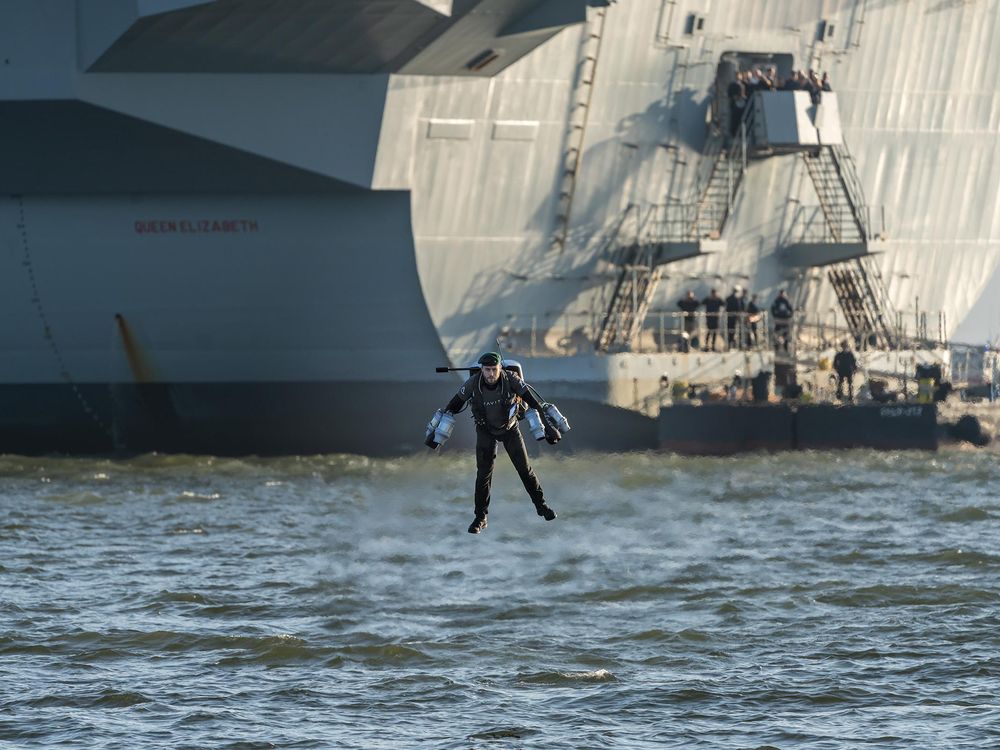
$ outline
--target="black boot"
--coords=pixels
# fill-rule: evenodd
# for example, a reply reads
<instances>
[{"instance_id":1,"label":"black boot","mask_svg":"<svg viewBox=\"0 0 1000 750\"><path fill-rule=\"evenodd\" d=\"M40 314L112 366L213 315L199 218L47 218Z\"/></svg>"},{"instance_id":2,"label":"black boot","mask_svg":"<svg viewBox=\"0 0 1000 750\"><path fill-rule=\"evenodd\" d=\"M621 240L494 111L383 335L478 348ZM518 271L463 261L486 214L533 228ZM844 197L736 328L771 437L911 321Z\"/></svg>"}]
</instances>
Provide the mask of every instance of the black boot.
<instances>
[{"instance_id":1,"label":"black boot","mask_svg":"<svg viewBox=\"0 0 1000 750\"><path fill-rule=\"evenodd\" d=\"M485 514L481 515L477 514L468 529L468 532L472 534L478 534L487 527L487 518Z\"/></svg>"},{"instance_id":2,"label":"black boot","mask_svg":"<svg viewBox=\"0 0 1000 750\"><path fill-rule=\"evenodd\" d=\"M538 515L548 521L554 520L557 516L556 512L543 501L535 504L536 510Z\"/></svg>"}]
</instances>

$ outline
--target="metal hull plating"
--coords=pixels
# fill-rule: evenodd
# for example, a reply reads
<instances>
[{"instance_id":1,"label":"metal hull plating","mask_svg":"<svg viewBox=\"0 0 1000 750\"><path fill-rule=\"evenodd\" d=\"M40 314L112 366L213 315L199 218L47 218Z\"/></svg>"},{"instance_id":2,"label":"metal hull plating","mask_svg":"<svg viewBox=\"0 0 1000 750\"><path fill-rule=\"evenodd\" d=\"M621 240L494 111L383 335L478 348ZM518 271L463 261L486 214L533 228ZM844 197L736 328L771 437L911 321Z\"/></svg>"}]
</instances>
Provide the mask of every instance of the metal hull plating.
<instances>
[{"instance_id":1,"label":"metal hull plating","mask_svg":"<svg viewBox=\"0 0 1000 750\"><path fill-rule=\"evenodd\" d=\"M270 453L340 450L388 454L422 449L422 425L457 385L433 367L468 363L500 334L527 364L527 377L575 424L566 449L653 447L662 376L771 367L770 358L659 354L593 354L592 320L603 312L615 272L609 240L629 205L683 203L698 187L716 73L726 54L769 55L830 72L861 184L886 225L875 259L898 311L943 311L941 327L952 334L976 305L1000 257L1000 83L993 71L1000 20L997 4L863 0L775 4L761 0L586 2L523 0L454 3L393 0L374 10L356 2L289 3L284 11L256 0L113 0L99 8L82 0L13 0L0 11L0 39L11 52L0 77L0 292L5 322L0 335L0 451L159 450ZM801 264L787 260L788 237L818 203L798 155L790 153L752 164L722 236L668 266L649 308L670 310L684 291L747 285L765 300L801 276ZM834 295L815 274L808 309L817 314L834 306ZM308 30L328 28L329 43Z\"/></svg>"},{"instance_id":2,"label":"metal hull plating","mask_svg":"<svg viewBox=\"0 0 1000 750\"><path fill-rule=\"evenodd\" d=\"M218 455L288 455L336 452L388 457L425 450L423 428L428 418L427 405L441 402L441 383L401 383L397 381L336 382L320 383L266 383L238 382L89 385L21 385L0 387L0 406L5 416L0 428L0 453L44 454L53 452L128 455L147 452L200 453ZM544 448L562 453L586 450L615 451L651 450L656 448L656 421L648 416L583 399L564 399L559 404L573 415L573 430L558 446ZM462 415L451 440L441 451L469 450L476 444L473 423ZM404 388L409 397L386 401L385 393ZM538 453L527 430L521 429L531 453Z\"/></svg>"}]
</instances>

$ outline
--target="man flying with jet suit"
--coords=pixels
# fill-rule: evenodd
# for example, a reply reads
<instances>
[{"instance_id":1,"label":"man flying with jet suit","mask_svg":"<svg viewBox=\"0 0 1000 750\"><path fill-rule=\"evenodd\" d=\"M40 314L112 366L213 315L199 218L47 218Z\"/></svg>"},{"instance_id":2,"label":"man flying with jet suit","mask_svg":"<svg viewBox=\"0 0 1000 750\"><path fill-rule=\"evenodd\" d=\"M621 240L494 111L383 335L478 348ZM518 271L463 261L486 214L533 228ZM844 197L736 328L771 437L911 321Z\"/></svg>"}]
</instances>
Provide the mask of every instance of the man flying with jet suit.
<instances>
[{"instance_id":1,"label":"man flying with jet suit","mask_svg":"<svg viewBox=\"0 0 1000 750\"><path fill-rule=\"evenodd\" d=\"M486 528L490 499L490 490L498 442L502 442L506 451L534 505L538 515L550 522L557 517L555 511L545 503L542 487L529 464L524 442L518 426L517 412L520 400L541 413L543 406L519 376L502 368L500 353L488 352L479 358L480 371L471 375L447 405L445 411L457 415L469 401L476 428L476 453L477 473L475 489L475 517L468 529L469 533L478 534ZM545 421L545 438L553 444L562 438L559 429Z\"/></svg>"}]
</instances>

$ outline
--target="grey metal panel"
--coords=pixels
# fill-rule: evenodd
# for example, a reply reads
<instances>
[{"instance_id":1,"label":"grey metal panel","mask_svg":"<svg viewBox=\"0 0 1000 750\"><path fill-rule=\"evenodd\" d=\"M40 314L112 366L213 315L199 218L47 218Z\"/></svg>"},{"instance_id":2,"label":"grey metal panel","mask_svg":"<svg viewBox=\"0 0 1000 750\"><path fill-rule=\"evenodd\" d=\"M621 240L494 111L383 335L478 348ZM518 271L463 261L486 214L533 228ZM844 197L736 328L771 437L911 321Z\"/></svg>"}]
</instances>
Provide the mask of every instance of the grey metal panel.
<instances>
[{"instance_id":1,"label":"grey metal panel","mask_svg":"<svg viewBox=\"0 0 1000 750\"><path fill-rule=\"evenodd\" d=\"M0 194L78 194L91 195L125 193L210 193L231 192L264 194L314 192L325 193L359 189L352 185L137 119L79 102L0 102L0 143L17 144L16 148L0 148Z\"/></svg>"},{"instance_id":2,"label":"grey metal panel","mask_svg":"<svg viewBox=\"0 0 1000 750\"><path fill-rule=\"evenodd\" d=\"M419 38L448 21L440 12L412 0L231 0L217 0L212 3L138 19L90 68L92 72L330 72L350 73L379 72L391 69L395 60L412 53Z\"/></svg>"},{"instance_id":3,"label":"grey metal panel","mask_svg":"<svg viewBox=\"0 0 1000 750\"><path fill-rule=\"evenodd\" d=\"M586 6L576 0L543 0L508 24L500 30L499 35L503 37L514 35L535 33L546 30L559 30L563 27L585 21Z\"/></svg>"},{"instance_id":4,"label":"grey metal panel","mask_svg":"<svg viewBox=\"0 0 1000 750\"><path fill-rule=\"evenodd\" d=\"M486 0L471 5L467 12L453 20L451 26L417 52L407 63L398 69L401 74L416 75L493 76L512 64L562 30L563 26L544 27L534 32L505 36L505 27L524 13L540 6L549 0ZM580 0L572 0L581 11L585 4Z\"/></svg>"},{"instance_id":5,"label":"grey metal panel","mask_svg":"<svg viewBox=\"0 0 1000 750\"><path fill-rule=\"evenodd\" d=\"M452 15L454 2L452 0L415 0L418 2L430 8L443 15Z\"/></svg>"},{"instance_id":6,"label":"grey metal panel","mask_svg":"<svg viewBox=\"0 0 1000 750\"><path fill-rule=\"evenodd\" d=\"M565 312L589 311L610 277L601 242L629 202L689 202L695 192L713 79L721 56L732 51L791 54L796 67L830 70L843 124L870 205L885 207L889 240L878 258L896 305L946 308L952 329L976 300L1000 256L1000 89L994 66L1000 54L1000 16L996 2L948 3L937 0L774 3L763 0L632 0L607 7L601 51L589 99L566 251L550 252L564 163L584 89L586 30L575 26L531 46L506 48L495 69L533 48L493 78L493 67L474 74L464 68L510 21L536 5L518 0L455 3L451 18L418 2L218 0L210 4L137 21L100 64L126 68L193 64L215 70L404 70L417 75L354 82L360 93L325 76L178 76L87 74L77 84L83 98L182 133L378 190L403 188L387 218L381 203L359 203L357 195L330 201L331 223L307 221L308 231L279 219L289 239L312 244L317 234L341 238L350 250L364 253L363 226L390 220L393 230L370 241L394 243L399 254L378 261L405 264L406 252L417 254L409 281L395 274L386 280L386 297L402 282L411 295L417 282L450 354L460 358L486 345L508 314L556 320ZM797 157L777 157L752 164L718 253L670 266L657 301L670 307L684 289L743 283L768 298L790 273L777 255L796 216L815 210L816 195ZM73 68L25 50L32 62L10 76L0 67L0 96L11 98L65 89ZM72 47L71 13L59 12L48 37L24 1L13 18L34 18L31 34ZM379 263L346 259L335 266L344 289L378 277ZM537 121L535 140L496 140L493 126L500 121ZM430 121L472 121L468 140L426 138ZM375 340L382 317L370 322L333 306L322 311L359 324L346 335ZM683 23L688 12L705 14L705 30L684 35ZM838 29L832 38L818 43L815 32L824 19ZM812 300L818 310L833 305L831 292L823 291ZM64 12L69 3L45 0L47 9ZM273 215L304 216L276 203ZM17 242L4 250L17 258Z\"/></svg>"},{"instance_id":7,"label":"grey metal panel","mask_svg":"<svg viewBox=\"0 0 1000 750\"><path fill-rule=\"evenodd\" d=\"M810 105L809 94L803 90L792 92L780 92L759 96L761 107L764 130L762 143L770 145L815 145L819 143L819 135L817 127L810 118L807 111Z\"/></svg>"},{"instance_id":8,"label":"grey metal panel","mask_svg":"<svg viewBox=\"0 0 1000 750\"><path fill-rule=\"evenodd\" d=\"M493 140L503 140L532 141L536 139L538 134L539 124L537 121L518 121L498 120L493 123L492 134Z\"/></svg>"},{"instance_id":9,"label":"grey metal panel","mask_svg":"<svg viewBox=\"0 0 1000 750\"><path fill-rule=\"evenodd\" d=\"M712 2L704 34L671 34L681 48L662 44L664 2L638 1L610 6L588 118L572 216L570 258L554 259L545 253L545 232L554 211L551 181L537 192L495 165L488 143L472 142L473 149L451 161L447 155L414 154L413 183L418 252L444 257L452 246L466 268L458 279L444 265L421 263L422 283L432 299L446 284L486 279L483 307L492 299L519 305L519 312L543 314L554 309L586 310L601 265L593 253L602 232L630 201L688 200L693 193L710 87L720 55L729 50L790 52L797 67L829 70L838 96L846 141L853 150L870 205L885 208L889 241L880 262L901 308L920 295L922 305L946 308L954 328L1000 254L997 220L998 88L988 53L1000 36L995 3L948 7L933 3L818 3ZM801 163L787 157L753 165L727 233L727 251L671 266L659 297L669 305L694 279L700 288L747 282L768 299L789 273L774 254L797 207L817 201ZM565 72L565 62L579 36L566 32L495 78L482 120L502 109L504 117L540 120L540 139L530 156L533 174L557 174L562 156L558 120L567 121L575 71ZM501 269L497 247L503 247L507 264L529 257L528 281L511 280L500 292L489 292ZM441 332L449 344L469 341L489 323L484 314L462 335L460 326L444 325ZM435 117L452 114L445 92L423 99L436 102ZM814 41L822 19L836 26L834 36L820 45ZM440 325L458 300L431 304ZM592 281L532 283L546 275L568 278L574 273ZM705 3L678 3L678 13L705 11ZM525 203L538 206L533 223L524 224ZM815 302L828 308L834 299L824 291ZM452 179L427 179L446 168ZM942 277L963 288L960 292L940 284ZM480 164L477 170L463 164L469 157Z\"/></svg>"},{"instance_id":10,"label":"grey metal panel","mask_svg":"<svg viewBox=\"0 0 1000 750\"><path fill-rule=\"evenodd\" d=\"M453 3L416 0L215 0L209 3L162 3L132 11L127 28L121 28L127 0L103 0L100 5L81 5L87 52L83 57L92 72L223 73L371 73L401 70L415 74L492 75L539 45L565 25L581 20L586 0L464 0L456 10ZM552 25L497 42L503 27L531 10L548 8L555 1L563 7ZM477 54L494 47L501 51L500 60L487 67L472 70L467 65ZM115 18L109 18L101 8L114 1Z\"/></svg>"},{"instance_id":11,"label":"grey metal panel","mask_svg":"<svg viewBox=\"0 0 1000 750\"><path fill-rule=\"evenodd\" d=\"M88 74L78 77L79 99L192 135L364 187L371 185L388 80L388 75L272 75Z\"/></svg>"},{"instance_id":12,"label":"grey metal panel","mask_svg":"<svg viewBox=\"0 0 1000 750\"><path fill-rule=\"evenodd\" d=\"M472 137L475 121L466 119L432 119L427 123L427 138L434 138L468 140Z\"/></svg>"},{"instance_id":13,"label":"grey metal panel","mask_svg":"<svg viewBox=\"0 0 1000 750\"><path fill-rule=\"evenodd\" d=\"M0 383L62 381L61 362L75 382L110 382L126 376L113 316L123 314L157 379L168 382L382 380L435 380L433 369L443 354L420 290L411 237L409 199L404 192L356 192L333 196L176 195L172 196L35 196L0 200L0 285L7 324L0 329ZM256 223L245 232L136 233L136 220L189 218L246 218Z\"/></svg>"},{"instance_id":14,"label":"grey metal panel","mask_svg":"<svg viewBox=\"0 0 1000 750\"><path fill-rule=\"evenodd\" d=\"M0 100L14 99L41 100L73 97L73 79L76 69L76 27L73 0L4 0L0 9Z\"/></svg>"}]
</instances>

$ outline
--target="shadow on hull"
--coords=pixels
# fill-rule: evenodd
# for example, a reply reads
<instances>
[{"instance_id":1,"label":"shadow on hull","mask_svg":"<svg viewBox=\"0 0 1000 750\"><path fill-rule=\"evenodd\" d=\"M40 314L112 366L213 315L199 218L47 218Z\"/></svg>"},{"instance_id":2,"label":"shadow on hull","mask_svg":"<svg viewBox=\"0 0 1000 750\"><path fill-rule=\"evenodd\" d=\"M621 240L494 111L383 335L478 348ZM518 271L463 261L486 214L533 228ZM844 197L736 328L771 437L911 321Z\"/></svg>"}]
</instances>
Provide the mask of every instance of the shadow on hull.
<instances>
[{"instance_id":1,"label":"shadow on hull","mask_svg":"<svg viewBox=\"0 0 1000 750\"><path fill-rule=\"evenodd\" d=\"M329 453L349 453L374 456L399 456L429 451L424 444L424 428L435 409L447 401L453 390L444 383L364 382L327 382L323 383L203 383L85 385L11 385L0 387L0 452L21 454L128 455L151 452L217 455L299 455ZM572 430L557 446L540 445L555 452L653 450L657 443L657 420L630 411L585 400L560 399L559 407L571 422ZM455 434L443 450L473 450L475 439L474 426L466 413L459 416ZM540 448L522 428L530 453L537 454Z\"/></svg>"}]
</instances>

